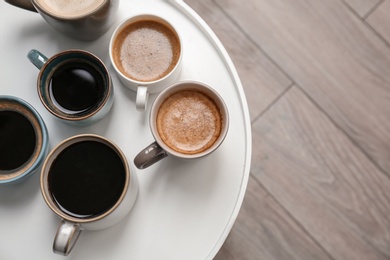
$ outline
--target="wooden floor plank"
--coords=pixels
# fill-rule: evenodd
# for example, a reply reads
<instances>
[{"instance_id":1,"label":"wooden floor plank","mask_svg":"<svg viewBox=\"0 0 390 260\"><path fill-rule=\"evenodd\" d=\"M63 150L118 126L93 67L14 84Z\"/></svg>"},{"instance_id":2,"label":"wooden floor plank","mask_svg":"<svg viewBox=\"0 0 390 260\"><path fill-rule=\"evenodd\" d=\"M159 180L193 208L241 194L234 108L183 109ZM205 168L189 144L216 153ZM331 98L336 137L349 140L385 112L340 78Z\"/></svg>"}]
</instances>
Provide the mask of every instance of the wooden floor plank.
<instances>
[{"instance_id":1,"label":"wooden floor plank","mask_svg":"<svg viewBox=\"0 0 390 260\"><path fill-rule=\"evenodd\" d=\"M252 171L254 175L275 198L334 259L371 259L390 259L390 179L376 168L343 132L339 130L319 108L297 87L294 87L285 95L253 125L253 159Z\"/></svg>"},{"instance_id":2,"label":"wooden floor plank","mask_svg":"<svg viewBox=\"0 0 390 260\"><path fill-rule=\"evenodd\" d=\"M236 222L231 232L224 245L217 255L214 260L252 260L256 259L279 260L293 260L330 259L326 254L291 218L262 187L255 179L250 178L245 199Z\"/></svg>"},{"instance_id":3,"label":"wooden floor plank","mask_svg":"<svg viewBox=\"0 0 390 260\"><path fill-rule=\"evenodd\" d=\"M321 259L329 256L335 259L390 259L390 208L389 179L375 164L388 171L390 154L389 107L389 48L383 40L341 0L322 1L318 0L247 0L244 5L238 0L187 0L186 2L198 12L216 33L230 54L240 74L248 98L252 119L271 104L269 110L255 121L253 127L253 142L252 175L241 211L229 237L217 256L215 260L262 259ZM289 83L288 77L299 83L300 87L294 87L285 93L285 85ZM268 63L262 63L263 59L276 69L267 70ZM374 1L368 0L366 4L375 5ZM377 23L387 25L383 19ZM265 99L255 95L265 94ZM274 102L279 93L284 94ZM247 68L246 59L252 64ZM246 49L258 50L252 53ZM252 179L260 181L261 185Z\"/></svg>"},{"instance_id":4,"label":"wooden floor plank","mask_svg":"<svg viewBox=\"0 0 390 260\"><path fill-rule=\"evenodd\" d=\"M224 45L237 69L241 79L246 94L252 120L258 116L266 107L274 101L277 96L281 93L291 84L291 80L283 74L279 68L273 64L255 44L218 8L215 3L209 0L186 0L185 2L197 12L202 14L202 18L206 21Z\"/></svg>"},{"instance_id":5,"label":"wooden floor plank","mask_svg":"<svg viewBox=\"0 0 390 260\"><path fill-rule=\"evenodd\" d=\"M382 1L380 0L344 0L360 17L364 17L374 8Z\"/></svg>"},{"instance_id":6,"label":"wooden floor plank","mask_svg":"<svg viewBox=\"0 0 390 260\"><path fill-rule=\"evenodd\" d=\"M278 0L270 1L266 0L248 1L244 4L236 0L215 0L222 9L276 62L338 125L382 168L390 175L390 55L390 50L383 40L360 19L349 10L347 6L340 1L334 0L325 1L321 0Z\"/></svg>"},{"instance_id":7,"label":"wooden floor plank","mask_svg":"<svg viewBox=\"0 0 390 260\"><path fill-rule=\"evenodd\" d=\"M368 15L367 21L390 45L390 0L385 0L385 2L378 7L369 17Z\"/></svg>"}]
</instances>

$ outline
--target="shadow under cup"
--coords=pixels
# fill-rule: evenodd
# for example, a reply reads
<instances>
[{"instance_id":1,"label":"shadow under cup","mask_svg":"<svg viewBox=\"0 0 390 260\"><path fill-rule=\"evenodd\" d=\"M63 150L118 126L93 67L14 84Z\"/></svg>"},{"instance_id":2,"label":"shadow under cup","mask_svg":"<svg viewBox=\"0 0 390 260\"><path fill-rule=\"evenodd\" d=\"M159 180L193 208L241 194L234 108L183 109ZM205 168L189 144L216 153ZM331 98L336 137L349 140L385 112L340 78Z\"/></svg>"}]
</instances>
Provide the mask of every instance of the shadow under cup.
<instances>
[{"instance_id":1,"label":"shadow under cup","mask_svg":"<svg viewBox=\"0 0 390 260\"><path fill-rule=\"evenodd\" d=\"M10 96L0 96L0 184L13 183L33 174L41 165L47 153L48 147L48 135L46 127L42 119L36 110L29 104L22 99Z\"/></svg>"}]
</instances>

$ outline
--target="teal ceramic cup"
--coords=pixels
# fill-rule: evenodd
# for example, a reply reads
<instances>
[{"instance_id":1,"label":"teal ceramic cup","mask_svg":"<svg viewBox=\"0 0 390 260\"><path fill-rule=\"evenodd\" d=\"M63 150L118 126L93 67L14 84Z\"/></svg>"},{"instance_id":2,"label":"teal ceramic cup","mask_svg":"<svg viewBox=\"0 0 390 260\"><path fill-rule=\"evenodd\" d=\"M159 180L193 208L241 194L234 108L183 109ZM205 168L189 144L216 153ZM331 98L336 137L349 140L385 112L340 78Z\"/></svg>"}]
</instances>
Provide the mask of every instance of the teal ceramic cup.
<instances>
[{"instance_id":1,"label":"teal ceramic cup","mask_svg":"<svg viewBox=\"0 0 390 260\"><path fill-rule=\"evenodd\" d=\"M50 113L64 122L79 126L89 125L103 118L112 107L113 99L113 86L111 77L107 68L103 62L96 56L89 52L81 50L68 50L60 52L48 58L40 52L36 50L31 50L28 54L28 58L40 71L37 80L37 87L38 95L43 105Z\"/></svg>"},{"instance_id":2,"label":"teal ceramic cup","mask_svg":"<svg viewBox=\"0 0 390 260\"><path fill-rule=\"evenodd\" d=\"M26 178L36 172L42 164L47 154L48 150L49 137L47 129L43 120L37 111L27 102L17 97L11 96L0 95L0 185L5 184L15 183Z\"/></svg>"}]
</instances>

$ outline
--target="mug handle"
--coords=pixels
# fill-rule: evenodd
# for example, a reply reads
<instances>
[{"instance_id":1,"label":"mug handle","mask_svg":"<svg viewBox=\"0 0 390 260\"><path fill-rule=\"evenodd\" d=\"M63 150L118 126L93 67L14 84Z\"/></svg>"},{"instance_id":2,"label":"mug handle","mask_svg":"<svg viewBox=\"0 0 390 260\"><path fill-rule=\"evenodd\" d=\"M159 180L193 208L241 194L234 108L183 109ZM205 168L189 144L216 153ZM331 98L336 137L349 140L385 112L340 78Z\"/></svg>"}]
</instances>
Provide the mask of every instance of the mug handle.
<instances>
[{"instance_id":1,"label":"mug handle","mask_svg":"<svg viewBox=\"0 0 390 260\"><path fill-rule=\"evenodd\" d=\"M30 61L40 70L41 69L48 59L47 57L40 52L34 49L30 51L27 56Z\"/></svg>"},{"instance_id":2,"label":"mug handle","mask_svg":"<svg viewBox=\"0 0 390 260\"><path fill-rule=\"evenodd\" d=\"M30 11L37 12L37 11L33 5L31 1L33 0L6 0L4 1L14 6Z\"/></svg>"},{"instance_id":3,"label":"mug handle","mask_svg":"<svg viewBox=\"0 0 390 260\"><path fill-rule=\"evenodd\" d=\"M135 166L139 169L144 169L150 166L164 158L168 156L168 153L160 147L157 143L158 142L154 142L141 151L135 158L134 161Z\"/></svg>"},{"instance_id":4,"label":"mug handle","mask_svg":"<svg viewBox=\"0 0 390 260\"><path fill-rule=\"evenodd\" d=\"M79 224L67 222L63 220L60 226L57 231L53 244L53 249L54 253L60 254L66 256L71 252L82 230Z\"/></svg>"},{"instance_id":5,"label":"mug handle","mask_svg":"<svg viewBox=\"0 0 390 260\"><path fill-rule=\"evenodd\" d=\"M145 111L147 104L149 93L147 87L148 86L138 86L137 90L136 103L136 109L139 111Z\"/></svg>"}]
</instances>

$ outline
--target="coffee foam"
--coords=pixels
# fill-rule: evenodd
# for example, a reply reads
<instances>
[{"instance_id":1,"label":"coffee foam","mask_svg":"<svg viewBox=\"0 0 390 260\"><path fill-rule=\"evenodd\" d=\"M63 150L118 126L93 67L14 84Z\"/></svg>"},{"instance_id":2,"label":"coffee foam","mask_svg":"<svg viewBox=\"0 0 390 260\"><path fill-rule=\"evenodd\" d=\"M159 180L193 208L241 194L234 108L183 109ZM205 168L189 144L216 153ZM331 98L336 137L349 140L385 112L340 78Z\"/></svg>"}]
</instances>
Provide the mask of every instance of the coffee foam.
<instances>
[{"instance_id":1,"label":"coffee foam","mask_svg":"<svg viewBox=\"0 0 390 260\"><path fill-rule=\"evenodd\" d=\"M142 20L130 24L120 31L114 43L113 52L114 62L122 73L133 80L145 82L153 81L162 78L171 72L178 62L180 55L180 43L178 38L173 31L162 23L152 20Z\"/></svg>"},{"instance_id":2,"label":"coffee foam","mask_svg":"<svg viewBox=\"0 0 390 260\"><path fill-rule=\"evenodd\" d=\"M95 10L103 4L107 0L36 0L42 8L56 16L73 17L81 16L82 15L87 14Z\"/></svg>"},{"instance_id":3,"label":"coffee foam","mask_svg":"<svg viewBox=\"0 0 390 260\"><path fill-rule=\"evenodd\" d=\"M222 118L218 106L206 94L193 90L185 90L174 94L168 97L162 104L159 109L157 116L157 130L164 143L174 150L181 153L188 154L194 154L202 152L208 149L214 144L221 134L222 123Z\"/></svg>"}]
</instances>

